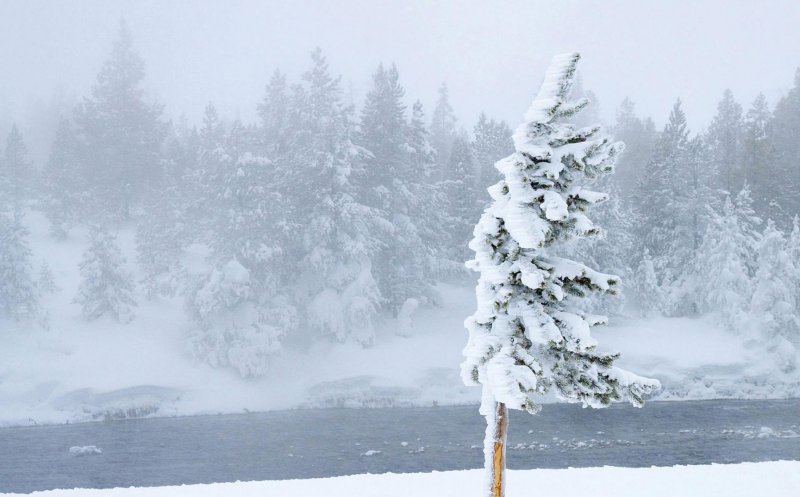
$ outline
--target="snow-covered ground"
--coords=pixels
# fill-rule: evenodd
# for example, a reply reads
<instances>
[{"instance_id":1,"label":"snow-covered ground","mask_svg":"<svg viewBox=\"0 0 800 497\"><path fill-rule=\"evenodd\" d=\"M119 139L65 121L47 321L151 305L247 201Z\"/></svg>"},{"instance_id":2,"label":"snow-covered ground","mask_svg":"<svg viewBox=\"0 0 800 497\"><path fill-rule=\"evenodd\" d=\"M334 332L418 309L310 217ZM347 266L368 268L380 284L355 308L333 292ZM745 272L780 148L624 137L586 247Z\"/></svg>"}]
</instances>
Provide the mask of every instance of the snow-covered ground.
<instances>
[{"instance_id":1,"label":"snow-covered ground","mask_svg":"<svg viewBox=\"0 0 800 497\"><path fill-rule=\"evenodd\" d=\"M508 472L507 496L511 497L526 495L557 495L561 497L583 497L589 495L597 497L675 497L749 497L758 496L781 497L795 497L800 494L800 461L779 461L773 462L718 465L630 468L611 467L552 470L543 469ZM333 478L229 483L142 488L122 488L107 490L74 489L37 492L25 495L53 497L170 497L178 495L185 497L247 497L251 496L312 497L371 497L377 495L384 497L405 497L411 495L419 497L464 497L481 495L479 489L484 477L481 470L404 474L357 475ZM7 497L18 496L24 494L0 494Z\"/></svg>"},{"instance_id":2,"label":"snow-covered ground","mask_svg":"<svg viewBox=\"0 0 800 497\"><path fill-rule=\"evenodd\" d=\"M459 376L460 353L467 340L462 320L475 308L472 285L440 285L444 305L438 308L420 307L400 330L395 319L381 321L375 346L365 349L355 344L318 343L308 352L285 351L263 378L245 380L232 370L216 369L194 359L187 348L186 334L189 326L179 300L139 301L134 321L126 325L104 318L88 323L81 318L79 306L72 302L78 285L77 267L85 244L85 232L75 229L67 242L54 242L47 234L47 223L36 211L27 215L36 267L46 259L61 290L44 303L49 312L49 328L0 322L0 425L73 422L114 417L187 415L205 413L225 413L290 408L339 406L362 407L476 403L479 399L479 389L462 386ZM800 375L783 375L769 357L745 345L744 339L722 330L709 320L662 318L647 320L613 317L610 326L594 332L603 347L621 352L620 366L660 379L665 387L660 399L736 398L779 398L800 396ZM122 231L119 238L129 263L134 260L132 231Z\"/></svg>"}]
</instances>

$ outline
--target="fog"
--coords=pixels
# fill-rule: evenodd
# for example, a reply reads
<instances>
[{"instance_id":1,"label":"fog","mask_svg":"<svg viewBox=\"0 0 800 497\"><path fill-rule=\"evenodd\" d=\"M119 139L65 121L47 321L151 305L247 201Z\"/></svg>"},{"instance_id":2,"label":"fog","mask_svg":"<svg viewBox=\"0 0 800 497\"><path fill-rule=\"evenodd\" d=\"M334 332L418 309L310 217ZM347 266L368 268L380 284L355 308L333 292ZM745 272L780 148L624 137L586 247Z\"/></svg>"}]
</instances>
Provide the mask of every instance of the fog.
<instances>
[{"instance_id":1,"label":"fog","mask_svg":"<svg viewBox=\"0 0 800 497\"><path fill-rule=\"evenodd\" d=\"M791 83L795 68L800 66L800 4L791 0L757 3L738 1L669 2L631 1L584 2L508 1L432 1L377 2L364 0L271 2L247 1L123 1L85 0L78 3L65 2L4 0L0 6L0 121L6 128L11 121L25 121L38 105L50 102L56 90L73 98L87 93L116 33L119 18L125 18L132 29L136 48L147 63L146 87L172 117L183 114L196 123L209 100L215 103L223 115L250 120L271 72L277 68L293 76L303 71L310 51L319 45L329 57L333 73L342 74L357 100L366 92L372 72L380 62L397 64L408 95L432 107L437 87L446 80L460 124L469 129L480 110L515 125L551 55L575 49L584 55L581 70L585 86L598 95L603 115L610 118L619 102L627 96L636 101L638 111L663 123L675 98L682 98L692 128L708 125L723 90L729 87L740 101L749 102L762 90L772 103Z\"/></svg>"},{"instance_id":2,"label":"fog","mask_svg":"<svg viewBox=\"0 0 800 497\"><path fill-rule=\"evenodd\" d=\"M800 2L495 1L55 1L0 0L0 492L314 478L389 471L397 475L337 480L354 494L470 494L479 474L455 472L485 465L492 497L503 497L506 457L533 482L544 465L564 479L597 485L592 475L623 475L615 487L649 497L702 494L724 476L709 463L748 464L748 470L724 469L742 480L723 479L743 495L791 496L798 486L800 361ZM663 484L639 485L668 465L708 465L688 479L670 467ZM588 492L560 484L543 492L564 497ZM257 487L233 483L222 494L245 497ZM341 495L324 480L307 497Z\"/></svg>"}]
</instances>

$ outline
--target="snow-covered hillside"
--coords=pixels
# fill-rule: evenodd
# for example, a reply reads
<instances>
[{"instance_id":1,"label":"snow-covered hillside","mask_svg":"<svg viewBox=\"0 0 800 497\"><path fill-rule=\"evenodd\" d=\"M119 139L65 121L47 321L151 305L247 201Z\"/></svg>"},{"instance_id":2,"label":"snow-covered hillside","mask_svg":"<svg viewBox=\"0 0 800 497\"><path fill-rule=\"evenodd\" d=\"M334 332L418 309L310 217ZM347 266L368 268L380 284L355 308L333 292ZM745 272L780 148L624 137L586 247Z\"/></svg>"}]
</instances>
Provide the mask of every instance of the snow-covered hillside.
<instances>
[{"instance_id":1,"label":"snow-covered hillside","mask_svg":"<svg viewBox=\"0 0 800 497\"><path fill-rule=\"evenodd\" d=\"M711 465L638 468L622 468L612 467L553 470L545 469L508 471L508 497L536 494L574 497L590 495L598 497L640 497L645 488L647 497L749 497L766 494L772 497L795 497L800 491L800 462L792 461ZM344 497L370 497L376 495L387 497L415 496L458 497L473 495L484 477L482 470L406 474L368 474L322 479L246 482L142 488L92 489L57 490L27 494L33 496L62 497L162 497L179 495L187 497L206 497L219 496L242 497L273 495L284 497ZM13 497L22 494L0 494L0 496Z\"/></svg>"},{"instance_id":2,"label":"snow-covered hillside","mask_svg":"<svg viewBox=\"0 0 800 497\"><path fill-rule=\"evenodd\" d=\"M190 326L179 299L139 299L135 320L125 325L106 317L87 323L81 316L81 306L73 302L79 284L78 265L87 241L88 231L75 228L66 242L49 238L47 221L36 211L26 214L36 268L45 260L52 270L57 291L42 304L49 312L47 323L0 322L0 424L61 423L120 417L188 415L203 413L223 413L305 407L364 407L478 403L480 390L463 386L459 377L459 365L466 336L462 320L474 310L473 283L440 284L442 307L420 307L409 317L393 318L385 316L377 324L376 343L367 349L356 343L315 342L306 352L289 346L272 363L269 371L260 378L244 379L232 369L214 368L194 358L186 342ZM800 395L800 376L781 373L774 358L736 335L720 329L712 320L680 318L643 319L615 316L610 326L594 331L603 347L623 353L619 365L661 380L665 388L658 398L667 399L731 397L736 398L780 398ZM117 235L131 271L136 271L132 231L123 230Z\"/></svg>"}]
</instances>

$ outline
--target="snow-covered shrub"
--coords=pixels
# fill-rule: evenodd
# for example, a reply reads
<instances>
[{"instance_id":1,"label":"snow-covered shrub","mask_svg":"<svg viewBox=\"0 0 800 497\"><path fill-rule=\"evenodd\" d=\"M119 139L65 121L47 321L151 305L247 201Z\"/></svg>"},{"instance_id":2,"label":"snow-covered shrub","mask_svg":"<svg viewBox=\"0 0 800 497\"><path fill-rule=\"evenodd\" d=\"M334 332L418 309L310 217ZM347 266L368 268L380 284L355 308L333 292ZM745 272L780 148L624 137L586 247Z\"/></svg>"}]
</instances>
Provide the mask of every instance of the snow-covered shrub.
<instances>
[{"instance_id":1,"label":"snow-covered shrub","mask_svg":"<svg viewBox=\"0 0 800 497\"><path fill-rule=\"evenodd\" d=\"M186 300L186 309L197 326L190 340L191 349L195 356L213 366L232 367L244 377L260 376L266 372L271 358L281 350L281 340L287 328L291 327L296 320L294 309L282 302L261 302L253 288L250 272L236 260L230 260L218 269L214 269L207 275L200 279Z\"/></svg>"}]
</instances>

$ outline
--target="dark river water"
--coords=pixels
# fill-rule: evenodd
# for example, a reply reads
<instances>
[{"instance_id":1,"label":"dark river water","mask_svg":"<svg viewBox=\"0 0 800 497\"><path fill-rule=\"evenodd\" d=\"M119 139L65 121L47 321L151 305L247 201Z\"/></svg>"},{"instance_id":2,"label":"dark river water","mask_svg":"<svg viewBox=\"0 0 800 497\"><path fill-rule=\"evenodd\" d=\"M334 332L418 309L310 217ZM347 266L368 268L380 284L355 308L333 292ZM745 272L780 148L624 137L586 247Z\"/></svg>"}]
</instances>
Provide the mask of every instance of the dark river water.
<instances>
[{"instance_id":1,"label":"dark river water","mask_svg":"<svg viewBox=\"0 0 800 497\"><path fill-rule=\"evenodd\" d=\"M251 414L127 420L68 425L7 428L0 429L0 492L28 492L55 488L147 486L251 480L305 478L363 473L414 472L476 468L481 466L484 423L475 406L416 408L299 410ZM643 410L621 405L602 410L583 409L575 405L547 405L537 417L514 411L510 420L508 464L511 469L576 467L609 465L634 467L641 466L779 460L800 460L800 399L796 400L651 402ZM80 456L70 452L70 447L91 445L102 449L102 454Z\"/></svg>"}]
</instances>

